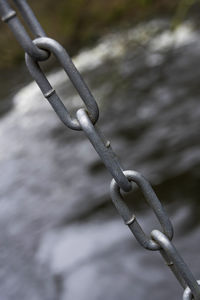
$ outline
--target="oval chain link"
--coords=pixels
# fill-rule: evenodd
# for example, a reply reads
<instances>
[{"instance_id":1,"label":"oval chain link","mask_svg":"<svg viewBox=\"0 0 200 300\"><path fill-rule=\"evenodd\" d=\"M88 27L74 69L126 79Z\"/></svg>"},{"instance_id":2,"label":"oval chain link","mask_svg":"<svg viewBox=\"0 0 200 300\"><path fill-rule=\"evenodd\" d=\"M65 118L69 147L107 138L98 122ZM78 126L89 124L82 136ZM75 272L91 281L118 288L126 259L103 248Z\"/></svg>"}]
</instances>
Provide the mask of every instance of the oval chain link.
<instances>
[{"instance_id":1,"label":"oval chain link","mask_svg":"<svg viewBox=\"0 0 200 300\"><path fill-rule=\"evenodd\" d=\"M46 37L42 37L34 40L34 44L38 47L49 51L54 54L60 63L64 70L68 76L84 102L88 110L89 115L92 123L96 123L98 119L99 115L99 110L96 102L94 98L86 84L79 73L65 49L56 41L52 39ZM49 102L54 110L65 125L74 130L81 130L81 127L79 123L76 119L72 119L68 111L55 91L52 87L47 78L44 74L39 65L30 55L26 54L26 64L28 69L30 73L37 83L41 90L44 96Z\"/></svg>"},{"instance_id":2,"label":"oval chain link","mask_svg":"<svg viewBox=\"0 0 200 300\"><path fill-rule=\"evenodd\" d=\"M126 204L120 192L120 189L115 180L112 180L110 187L111 198L114 204L125 223L130 229L139 243L145 248L151 250L160 250L160 246L151 239L147 237L137 220L134 214L130 210ZM145 199L149 205L153 210L164 232L168 237L171 240L173 236L173 228L171 223L164 209L151 186L147 180L139 173L131 170L123 171L128 180L136 183L139 187Z\"/></svg>"}]
</instances>

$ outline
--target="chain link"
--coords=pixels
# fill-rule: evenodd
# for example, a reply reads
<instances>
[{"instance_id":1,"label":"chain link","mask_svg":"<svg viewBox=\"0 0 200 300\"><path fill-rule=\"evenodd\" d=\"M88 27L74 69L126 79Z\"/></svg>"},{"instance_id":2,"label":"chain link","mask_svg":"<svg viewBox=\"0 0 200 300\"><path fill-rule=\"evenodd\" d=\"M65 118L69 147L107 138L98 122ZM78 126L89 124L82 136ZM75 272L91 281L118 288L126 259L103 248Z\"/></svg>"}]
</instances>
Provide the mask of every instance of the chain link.
<instances>
[{"instance_id":1,"label":"chain link","mask_svg":"<svg viewBox=\"0 0 200 300\"><path fill-rule=\"evenodd\" d=\"M56 41L47 37L42 27L36 18L30 7L25 0L13 0L13 3L20 12L23 19L34 37L34 40L31 39L24 27L18 18L16 12L11 7L7 0L0 0L0 15L3 22L7 23L19 43L25 51L26 64L30 73L40 88L44 96L49 102L62 122L68 127L74 130L82 130L90 141L103 162L113 177L110 188L110 192L113 203L126 224L142 247L149 250L155 251L159 250L166 263L170 268L184 289L183 300L200 300L200 281L197 281L171 241L173 237L173 227L165 210L148 181L139 173L134 171L124 171L111 147L110 142L103 135L95 124L98 120L99 114L98 106L89 89L79 73L65 49ZM68 111L43 72L40 67L39 61L47 60L52 52L58 60L74 86L85 104L87 110L82 108L77 111L76 118L72 119ZM131 182L135 182L140 188L145 199L154 212L160 224L163 231L153 230L150 238L147 237L137 220L135 216L127 206L122 196L120 189L126 192L132 191L132 186Z\"/></svg>"},{"instance_id":2,"label":"chain link","mask_svg":"<svg viewBox=\"0 0 200 300\"><path fill-rule=\"evenodd\" d=\"M123 172L118 159L117 158L111 147L110 141L106 140L105 138L98 128L93 125L87 113L84 109L79 109L77 112L77 118L79 122L81 127L93 146L99 155L101 159L114 178L117 183L123 190L127 192L131 190L131 184L126 177Z\"/></svg>"},{"instance_id":3,"label":"chain link","mask_svg":"<svg viewBox=\"0 0 200 300\"><path fill-rule=\"evenodd\" d=\"M26 0L13 0L16 6L19 10L24 20L35 37L45 37L46 35L45 31L44 30L39 22L35 16L29 5L28 5Z\"/></svg>"},{"instance_id":4,"label":"chain link","mask_svg":"<svg viewBox=\"0 0 200 300\"><path fill-rule=\"evenodd\" d=\"M151 239L148 238L138 223L136 218L125 203L123 198L120 192L120 189L115 180L112 180L110 187L111 198L114 204L125 223L129 227L131 231L134 235L139 243L145 248L149 250L160 250L160 246ZM163 230L167 237L171 240L173 236L173 228L171 223L164 209L148 181L138 172L127 170L129 171L124 171L125 176L127 177L129 181L134 181L138 185L141 190L143 194L145 199L150 206L153 210L159 221Z\"/></svg>"},{"instance_id":5,"label":"chain link","mask_svg":"<svg viewBox=\"0 0 200 300\"><path fill-rule=\"evenodd\" d=\"M0 0L0 11L1 21L6 22L13 33L15 37L24 50L24 51L28 53L33 57L38 60L44 60L48 59L49 55L49 53L48 52L38 48L32 41L32 40L27 33L24 27L18 18L15 10L12 9L7 0ZM30 8L28 10L26 9L23 10L23 16L26 16L25 20L28 20L30 16L30 22L26 22L27 24L31 24L30 29L35 36L36 37L38 36L36 35L35 35L38 22L35 17ZM24 7L28 7L28 5L25 0L17 0L19 1L14 1L19 8ZM39 26L42 32L41 26ZM25 2L27 4L24 6ZM31 29L36 28L33 30Z\"/></svg>"},{"instance_id":6,"label":"chain link","mask_svg":"<svg viewBox=\"0 0 200 300\"><path fill-rule=\"evenodd\" d=\"M158 245L160 245L161 249L160 251L165 260L175 275L182 286L184 288L189 287L195 299L200 299L200 290L199 286L192 273L175 247L165 234L157 230L153 230L151 234L152 237Z\"/></svg>"},{"instance_id":7,"label":"chain link","mask_svg":"<svg viewBox=\"0 0 200 300\"><path fill-rule=\"evenodd\" d=\"M59 43L52 39L45 37L34 39L34 44L38 47L46 50L54 54L62 66L64 70L69 77L71 81L86 105L92 123L96 123L98 119L99 114L99 110L96 102L89 89L74 65L71 59L66 51ZM70 115L54 89L53 89L48 80L41 69L37 61L27 53L25 57L26 61L26 64L30 73L37 83L41 90L45 98L47 98L49 102L59 117L65 125L72 129L77 130L81 130L81 126L76 119L71 119Z\"/></svg>"},{"instance_id":8,"label":"chain link","mask_svg":"<svg viewBox=\"0 0 200 300\"><path fill-rule=\"evenodd\" d=\"M189 287L187 287L184 292L183 296L183 300L190 300L194 299L191 291ZM200 280L197 281L200 286Z\"/></svg>"}]
</instances>

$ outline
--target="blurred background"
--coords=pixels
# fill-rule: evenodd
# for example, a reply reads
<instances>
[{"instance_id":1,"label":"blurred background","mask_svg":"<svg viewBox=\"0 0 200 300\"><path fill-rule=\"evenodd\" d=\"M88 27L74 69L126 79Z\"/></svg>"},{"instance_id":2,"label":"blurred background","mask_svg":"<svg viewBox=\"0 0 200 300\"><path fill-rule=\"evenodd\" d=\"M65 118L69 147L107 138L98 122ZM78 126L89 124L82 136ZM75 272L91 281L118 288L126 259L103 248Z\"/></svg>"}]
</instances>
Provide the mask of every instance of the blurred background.
<instances>
[{"instance_id":1,"label":"blurred background","mask_svg":"<svg viewBox=\"0 0 200 300\"><path fill-rule=\"evenodd\" d=\"M0 23L0 167L1 172L0 189L0 294L2 300L65 300L81 300L92 299L127 300L182 299L183 290L168 269L158 253L145 250L138 244L113 207L109 194L109 185L111 178L94 150L82 132L77 132L64 127L31 78L24 64L24 53L5 24ZM196 277L200 280L200 212L199 186L200 170L200 143L199 139L200 119L199 86L200 70L200 40L199 25L200 3L194 0L168 1L134 0L76 0L70 1L36 0L29 3L48 35L64 45L96 98L100 111L99 126L111 142L125 169L132 169L141 172L152 184L159 198L166 208L175 229L174 242ZM82 102L56 60L52 58L43 64L51 82L56 88L71 114L75 114ZM126 200L135 213L147 234L159 226L152 211L146 204L139 190L134 185L134 190L126 196Z\"/></svg>"}]
</instances>

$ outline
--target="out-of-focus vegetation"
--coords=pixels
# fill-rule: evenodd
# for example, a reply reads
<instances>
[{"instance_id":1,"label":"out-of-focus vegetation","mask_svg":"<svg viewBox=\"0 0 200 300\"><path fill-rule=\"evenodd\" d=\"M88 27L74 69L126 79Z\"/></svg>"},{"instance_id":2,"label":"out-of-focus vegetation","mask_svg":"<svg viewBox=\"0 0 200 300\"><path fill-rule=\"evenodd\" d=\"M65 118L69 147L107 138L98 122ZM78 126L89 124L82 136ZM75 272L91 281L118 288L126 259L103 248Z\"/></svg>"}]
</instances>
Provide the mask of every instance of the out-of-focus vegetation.
<instances>
[{"instance_id":1,"label":"out-of-focus vegetation","mask_svg":"<svg viewBox=\"0 0 200 300\"><path fill-rule=\"evenodd\" d=\"M184 15L190 6L196 0L65 0L61 1L47 0L34 0L29 2L39 20L50 37L54 38L66 46L70 54L74 54L79 49L84 46L91 44L98 38L112 28L118 28L129 26L143 20L151 18L155 16L176 16L174 23ZM24 57L24 53L5 24L0 26L0 69L5 68L7 69L16 65L22 61Z\"/></svg>"},{"instance_id":2,"label":"out-of-focus vegetation","mask_svg":"<svg viewBox=\"0 0 200 300\"><path fill-rule=\"evenodd\" d=\"M29 2L39 20L49 36L56 39L67 47L68 51L73 54L81 47L90 44L99 37L106 32L112 27L126 26L137 22L146 18L152 17L155 14L168 14L175 10L177 6L178 0L65 0L61 1L49 0L35 0ZM7 27L6 24L0 26L0 68L4 67L8 68L19 63L23 60L24 54Z\"/></svg>"},{"instance_id":3,"label":"out-of-focus vegetation","mask_svg":"<svg viewBox=\"0 0 200 300\"><path fill-rule=\"evenodd\" d=\"M199 2L200 2L199 0L182 0L178 2L178 4L172 23L172 28L177 26L187 15L187 14L191 7Z\"/></svg>"}]
</instances>

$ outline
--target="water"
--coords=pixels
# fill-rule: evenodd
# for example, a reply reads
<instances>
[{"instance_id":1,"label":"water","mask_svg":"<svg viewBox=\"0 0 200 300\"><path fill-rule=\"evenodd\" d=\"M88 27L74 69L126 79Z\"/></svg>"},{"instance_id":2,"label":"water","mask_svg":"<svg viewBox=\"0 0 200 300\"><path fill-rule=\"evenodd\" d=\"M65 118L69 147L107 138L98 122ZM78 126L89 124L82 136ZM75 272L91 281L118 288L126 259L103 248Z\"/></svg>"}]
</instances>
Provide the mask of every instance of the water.
<instances>
[{"instance_id":1,"label":"water","mask_svg":"<svg viewBox=\"0 0 200 300\"><path fill-rule=\"evenodd\" d=\"M0 190L1 202L0 217L1 239L0 262L0 283L1 299L32 300L48 299L65 300L106 299L125 300L181 299L183 291L163 262L158 253L146 251L139 246L114 209L109 199L109 187L110 177L92 147L81 132L72 131L64 127L49 106L34 83L30 83L19 90L13 98L13 108L0 118L0 159L1 181ZM200 122L199 87L200 36L191 23L185 23L176 32L170 32L168 22L163 19L142 24L135 28L119 33L110 34L101 40L96 47L81 52L74 60L98 101L100 108L100 126L123 163L125 169L134 169L143 173L152 183L160 199L164 204L175 227L175 235L174 242L193 271L196 277L200 279L199 246L199 205L200 148L199 135ZM69 110L73 114L82 103L61 70L54 70L48 77L56 85ZM157 225L154 214L145 204L137 189L127 198L148 234Z\"/></svg>"}]
</instances>

